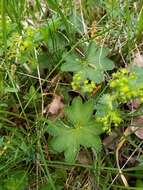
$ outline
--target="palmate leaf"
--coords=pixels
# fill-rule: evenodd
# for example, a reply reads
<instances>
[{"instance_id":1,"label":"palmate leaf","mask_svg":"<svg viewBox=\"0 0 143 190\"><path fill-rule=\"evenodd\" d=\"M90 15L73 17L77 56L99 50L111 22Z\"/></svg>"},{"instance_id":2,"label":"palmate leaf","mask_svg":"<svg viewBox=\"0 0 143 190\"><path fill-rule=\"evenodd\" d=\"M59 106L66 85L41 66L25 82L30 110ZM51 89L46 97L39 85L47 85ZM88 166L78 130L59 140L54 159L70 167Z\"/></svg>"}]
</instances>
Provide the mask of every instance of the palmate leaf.
<instances>
[{"instance_id":1,"label":"palmate leaf","mask_svg":"<svg viewBox=\"0 0 143 190\"><path fill-rule=\"evenodd\" d=\"M81 58L77 55L73 53L66 56L64 58L65 63L61 66L61 70L64 71L79 72L79 71L83 73L86 77L87 78L97 83L101 83L104 79L104 72L110 70L112 70L114 67L113 61L107 58L107 56L109 52L107 48L105 48L97 46L95 42L93 40L89 45L86 52L85 53L85 58Z\"/></svg>"},{"instance_id":2,"label":"palmate leaf","mask_svg":"<svg viewBox=\"0 0 143 190\"><path fill-rule=\"evenodd\" d=\"M54 122L49 121L48 129L49 135L50 133L53 137L52 142L51 140L51 145L54 150L58 152L64 152L65 158L66 161L71 163L75 162L76 158L77 155L80 149L80 146L83 146L87 148L95 148L97 152L101 150L101 143L99 135L102 133L102 129L100 125L97 123L95 121L92 117L93 107L93 102L91 101L87 101L87 102L83 104L80 98L75 98L73 101L71 106L67 106L65 109L65 113L68 120L71 124L71 126L67 126L64 122L58 120Z\"/></svg>"},{"instance_id":3,"label":"palmate leaf","mask_svg":"<svg viewBox=\"0 0 143 190\"><path fill-rule=\"evenodd\" d=\"M69 54L67 55L63 55L64 59L66 63L62 65L61 69L62 71L71 72L76 72L81 70L82 68L82 66L79 59L78 55L74 54Z\"/></svg>"},{"instance_id":4,"label":"palmate leaf","mask_svg":"<svg viewBox=\"0 0 143 190\"><path fill-rule=\"evenodd\" d=\"M91 118L93 112L94 104L92 100L90 100L86 102L83 105L81 98L77 97L79 98L75 98L72 103L72 106L69 106L65 107L65 115L67 116L68 120L70 120L72 124L76 125L80 124L78 125L86 125L86 123L88 123Z\"/></svg>"}]
</instances>

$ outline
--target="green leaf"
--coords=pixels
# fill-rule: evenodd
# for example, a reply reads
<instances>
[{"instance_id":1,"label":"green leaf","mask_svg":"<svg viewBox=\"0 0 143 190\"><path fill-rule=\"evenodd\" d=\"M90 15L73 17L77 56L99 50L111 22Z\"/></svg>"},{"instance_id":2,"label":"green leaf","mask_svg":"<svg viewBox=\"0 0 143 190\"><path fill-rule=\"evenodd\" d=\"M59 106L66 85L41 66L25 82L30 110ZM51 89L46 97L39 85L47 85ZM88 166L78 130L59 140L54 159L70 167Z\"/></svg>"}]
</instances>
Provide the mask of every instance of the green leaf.
<instances>
[{"instance_id":1,"label":"green leaf","mask_svg":"<svg viewBox=\"0 0 143 190\"><path fill-rule=\"evenodd\" d=\"M67 118L71 125L69 126L65 123L61 122L63 121L58 120L54 122L48 122L49 124L47 129L49 133L54 137L51 141L51 145L54 150L58 152L64 152L65 158L66 161L71 163L75 162L76 158L81 146L88 148L95 148L97 152L101 150L101 143L99 135L102 133L102 126L95 122L95 121L92 116L93 110L94 105L92 100L85 103L82 103L82 101L79 97L74 99L71 106L67 106L65 109L65 114Z\"/></svg>"},{"instance_id":2,"label":"green leaf","mask_svg":"<svg viewBox=\"0 0 143 190\"><path fill-rule=\"evenodd\" d=\"M38 102L40 97L41 97L39 93L38 93L33 85L31 85L27 94L24 96L25 100L32 100L36 102Z\"/></svg>"},{"instance_id":3,"label":"green leaf","mask_svg":"<svg viewBox=\"0 0 143 190\"><path fill-rule=\"evenodd\" d=\"M75 72L79 72L79 71L85 75L87 79L89 79L97 83L101 83L104 79L104 72L110 70L112 70L114 67L113 61L112 61L105 56L107 56L109 52L107 48L105 48L97 46L95 42L94 41L90 43L85 53L85 57L84 58L79 56L79 55L72 53L73 54L69 54L64 58L65 62L62 66L61 69L62 71Z\"/></svg>"},{"instance_id":4,"label":"green leaf","mask_svg":"<svg viewBox=\"0 0 143 190\"><path fill-rule=\"evenodd\" d=\"M138 18L136 26L136 36L137 40L141 40L142 36L143 28L143 5L142 5Z\"/></svg>"},{"instance_id":5,"label":"green leaf","mask_svg":"<svg viewBox=\"0 0 143 190\"><path fill-rule=\"evenodd\" d=\"M131 81L129 81L129 85L132 86L133 90L136 85L136 88L142 88L143 84L143 76L142 78L143 72L143 67L136 66L132 66L131 68L131 72L135 73L136 77L136 79Z\"/></svg>"},{"instance_id":6,"label":"green leaf","mask_svg":"<svg viewBox=\"0 0 143 190\"><path fill-rule=\"evenodd\" d=\"M61 66L61 70L64 71L69 72L73 72L80 71L82 68L82 66L80 62L79 57L75 54L70 54L62 56L64 57L65 63Z\"/></svg>"},{"instance_id":7,"label":"green leaf","mask_svg":"<svg viewBox=\"0 0 143 190\"><path fill-rule=\"evenodd\" d=\"M94 43L96 42L91 42L89 46L88 50L86 54L86 58L88 63L89 64L94 67L94 65L96 69L99 70L105 71L107 70L111 70L115 67L114 66L113 62L106 57L107 56L109 52L107 48L99 47Z\"/></svg>"},{"instance_id":8,"label":"green leaf","mask_svg":"<svg viewBox=\"0 0 143 190\"><path fill-rule=\"evenodd\" d=\"M99 83L104 80L104 72L102 70L98 69L89 68L85 71L86 73L87 78L88 78L92 81L97 82L95 83Z\"/></svg>"},{"instance_id":9,"label":"green leaf","mask_svg":"<svg viewBox=\"0 0 143 190\"><path fill-rule=\"evenodd\" d=\"M120 125L121 121L122 123L121 113L120 115L120 110L118 108L118 104L116 100L115 101L114 97L109 94L104 94L104 95L100 97L99 101L96 106L96 112L95 117L98 122L103 126L104 130L109 131L107 132L111 132L111 129L113 123L116 126Z\"/></svg>"},{"instance_id":10,"label":"green leaf","mask_svg":"<svg viewBox=\"0 0 143 190\"><path fill-rule=\"evenodd\" d=\"M15 171L14 173L7 177L9 178L5 180L4 186L6 190L24 190L26 188L28 180L28 177L25 171Z\"/></svg>"},{"instance_id":11,"label":"green leaf","mask_svg":"<svg viewBox=\"0 0 143 190\"><path fill-rule=\"evenodd\" d=\"M143 184L143 180L141 179L137 179L136 184L136 190L142 190Z\"/></svg>"},{"instance_id":12,"label":"green leaf","mask_svg":"<svg viewBox=\"0 0 143 190\"><path fill-rule=\"evenodd\" d=\"M104 94L99 100L99 101L96 106L97 110L96 112L96 116L101 117L105 117L103 116L109 115L107 114L111 111L116 111L116 110L118 106L117 102L115 101L113 101L113 99L111 95L109 94Z\"/></svg>"},{"instance_id":13,"label":"green leaf","mask_svg":"<svg viewBox=\"0 0 143 190\"><path fill-rule=\"evenodd\" d=\"M89 119L90 119L93 112L94 105L92 100L85 102L87 103L82 104L82 101L80 97L78 97L73 100L72 106L69 106L65 107L65 113L68 119L75 125L76 124L83 125L87 123L88 123Z\"/></svg>"}]
</instances>

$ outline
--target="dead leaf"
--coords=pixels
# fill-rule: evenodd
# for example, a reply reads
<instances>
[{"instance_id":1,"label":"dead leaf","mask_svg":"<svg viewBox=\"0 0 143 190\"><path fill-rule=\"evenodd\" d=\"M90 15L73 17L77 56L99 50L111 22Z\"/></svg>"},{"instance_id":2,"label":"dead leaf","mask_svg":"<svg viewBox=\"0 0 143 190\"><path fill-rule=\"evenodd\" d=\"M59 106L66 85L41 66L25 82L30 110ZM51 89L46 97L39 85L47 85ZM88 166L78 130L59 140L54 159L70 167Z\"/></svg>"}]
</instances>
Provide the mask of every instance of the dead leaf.
<instances>
[{"instance_id":1,"label":"dead leaf","mask_svg":"<svg viewBox=\"0 0 143 190\"><path fill-rule=\"evenodd\" d=\"M143 140L143 116L139 116L139 117L133 119L132 125L133 125L131 128L132 132L134 132L137 137ZM136 65L140 67L143 67L143 55L139 52L135 54L134 57L133 61L133 65ZM138 99L134 100L133 100L131 104L131 108L133 109L137 109L140 105L140 100Z\"/></svg>"},{"instance_id":2,"label":"dead leaf","mask_svg":"<svg viewBox=\"0 0 143 190\"><path fill-rule=\"evenodd\" d=\"M134 132L138 138L142 139L143 141L143 116L140 116L134 119L132 124L133 126L131 128L132 132Z\"/></svg>"},{"instance_id":3,"label":"dead leaf","mask_svg":"<svg viewBox=\"0 0 143 190\"><path fill-rule=\"evenodd\" d=\"M80 164L88 165L92 163L92 160L90 155L88 151L84 150L83 150L79 152L77 159L78 160Z\"/></svg>"},{"instance_id":4,"label":"dead leaf","mask_svg":"<svg viewBox=\"0 0 143 190\"><path fill-rule=\"evenodd\" d=\"M96 35L97 31L97 25L96 21L93 21L91 28L91 29L90 33L92 34L90 34L93 39Z\"/></svg>"},{"instance_id":5,"label":"dead leaf","mask_svg":"<svg viewBox=\"0 0 143 190\"><path fill-rule=\"evenodd\" d=\"M141 103L139 99L135 99L137 100L133 100L132 103L132 107L133 109L137 109L140 105Z\"/></svg>"},{"instance_id":6,"label":"dead leaf","mask_svg":"<svg viewBox=\"0 0 143 190\"><path fill-rule=\"evenodd\" d=\"M45 113L50 114L53 116L58 116L58 115L62 117L63 117L64 113L64 104L62 100L64 99L60 96L56 95L55 95L52 101L45 110Z\"/></svg>"},{"instance_id":7,"label":"dead leaf","mask_svg":"<svg viewBox=\"0 0 143 190\"><path fill-rule=\"evenodd\" d=\"M59 74L58 74L54 77L53 78L51 81L51 86L55 86L60 80L61 78Z\"/></svg>"},{"instance_id":8,"label":"dead leaf","mask_svg":"<svg viewBox=\"0 0 143 190\"><path fill-rule=\"evenodd\" d=\"M113 132L111 134L103 139L103 143L104 147L109 149L114 150L116 145L116 143L118 143L117 139L118 135L117 133Z\"/></svg>"},{"instance_id":9,"label":"dead leaf","mask_svg":"<svg viewBox=\"0 0 143 190\"><path fill-rule=\"evenodd\" d=\"M133 65L136 65L140 67L143 67L143 55L139 52L135 54L134 57L133 61Z\"/></svg>"}]
</instances>

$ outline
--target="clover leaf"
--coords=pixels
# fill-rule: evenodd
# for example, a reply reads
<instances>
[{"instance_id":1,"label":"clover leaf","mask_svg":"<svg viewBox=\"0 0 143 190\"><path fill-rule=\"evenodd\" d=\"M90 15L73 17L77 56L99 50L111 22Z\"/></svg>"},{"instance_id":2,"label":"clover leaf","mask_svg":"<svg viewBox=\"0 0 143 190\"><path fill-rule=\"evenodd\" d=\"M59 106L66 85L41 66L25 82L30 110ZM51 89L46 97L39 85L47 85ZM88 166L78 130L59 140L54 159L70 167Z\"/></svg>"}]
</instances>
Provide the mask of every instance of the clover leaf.
<instances>
[{"instance_id":1,"label":"clover leaf","mask_svg":"<svg viewBox=\"0 0 143 190\"><path fill-rule=\"evenodd\" d=\"M82 146L86 148L94 148L98 153L101 149L101 141L99 136L102 132L102 128L99 124L94 121L96 120L92 117L93 115L93 110L94 104L91 100L84 103L82 103L81 97L80 99L79 97L74 99L71 106L69 106L65 107L65 114L68 122L63 122L60 120L56 120L55 122L49 121L48 124L49 124L47 129L49 133L54 137L51 141L51 145L54 150L58 152L64 152L65 158L66 161L71 163L75 162L76 158L77 155L80 150L80 146Z\"/></svg>"},{"instance_id":2,"label":"clover leaf","mask_svg":"<svg viewBox=\"0 0 143 190\"><path fill-rule=\"evenodd\" d=\"M108 53L109 53L107 48L105 48L97 46L95 42L93 40L89 45L85 53L85 57L79 57L79 55L75 53L67 54L69 55L64 55L64 59L65 63L61 66L61 70L63 71L70 72L82 72L84 76L90 80L95 82L96 83L101 83L104 79L104 72L108 70L112 70L114 67L113 61L107 58Z\"/></svg>"}]
</instances>

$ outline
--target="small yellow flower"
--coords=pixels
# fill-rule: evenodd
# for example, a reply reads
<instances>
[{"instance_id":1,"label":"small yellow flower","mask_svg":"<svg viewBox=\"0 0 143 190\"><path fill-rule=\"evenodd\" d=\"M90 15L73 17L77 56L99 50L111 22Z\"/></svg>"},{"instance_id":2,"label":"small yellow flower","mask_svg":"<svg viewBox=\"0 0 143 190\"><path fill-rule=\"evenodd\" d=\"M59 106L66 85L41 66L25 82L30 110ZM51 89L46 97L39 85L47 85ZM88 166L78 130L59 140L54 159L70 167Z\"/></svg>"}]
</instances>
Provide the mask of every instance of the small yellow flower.
<instances>
[{"instance_id":1,"label":"small yellow flower","mask_svg":"<svg viewBox=\"0 0 143 190\"><path fill-rule=\"evenodd\" d=\"M130 72L126 69L121 69L121 73L124 74L128 74Z\"/></svg>"},{"instance_id":2,"label":"small yellow flower","mask_svg":"<svg viewBox=\"0 0 143 190\"><path fill-rule=\"evenodd\" d=\"M143 103L143 97L140 98L141 103Z\"/></svg>"},{"instance_id":3,"label":"small yellow flower","mask_svg":"<svg viewBox=\"0 0 143 190\"><path fill-rule=\"evenodd\" d=\"M111 89L112 88L116 87L116 82L115 81L111 81L110 84Z\"/></svg>"},{"instance_id":4,"label":"small yellow flower","mask_svg":"<svg viewBox=\"0 0 143 190\"><path fill-rule=\"evenodd\" d=\"M91 85L91 86L93 89L97 86L96 85L92 80Z\"/></svg>"},{"instance_id":5,"label":"small yellow flower","mask_svg":"<svg viewBox=\"0 0 143 190\"><path fill-rule=\"evenodd\" d=\"M77 81L81 80L81 77L79 76L78 75L76 79Z\"/></svg>"},{"instance_id":6,"label":"small yellow flower","mask_svg":"<svg viewBox=\"0 0 143 190\"><path fill-rule=\"evenodd\" d=\"M27 48L32 46L32 43L30 41L26 40L23 42L24 49L25 48Z\"/></svg>"},{"instance_id":7,"label":"small yellow flower","mask_svg":"<svg viewBox=\"0 0 143 190\"><path fill-rule=\"evenodd\" d=\"M85 79L84 84L88 84L88 80L86 80Z\"/></svg>"},{"instance_id":8,"label":"small yellow flower","mask_svg":"<svg viewBox=\"0 0 143 190\"><path fill-rule=\"evenodd\" d=\"M129 87L128 86L124 86L122 89L122 92L126 93L129 92Z\"/></svg>"}]
</instances>

